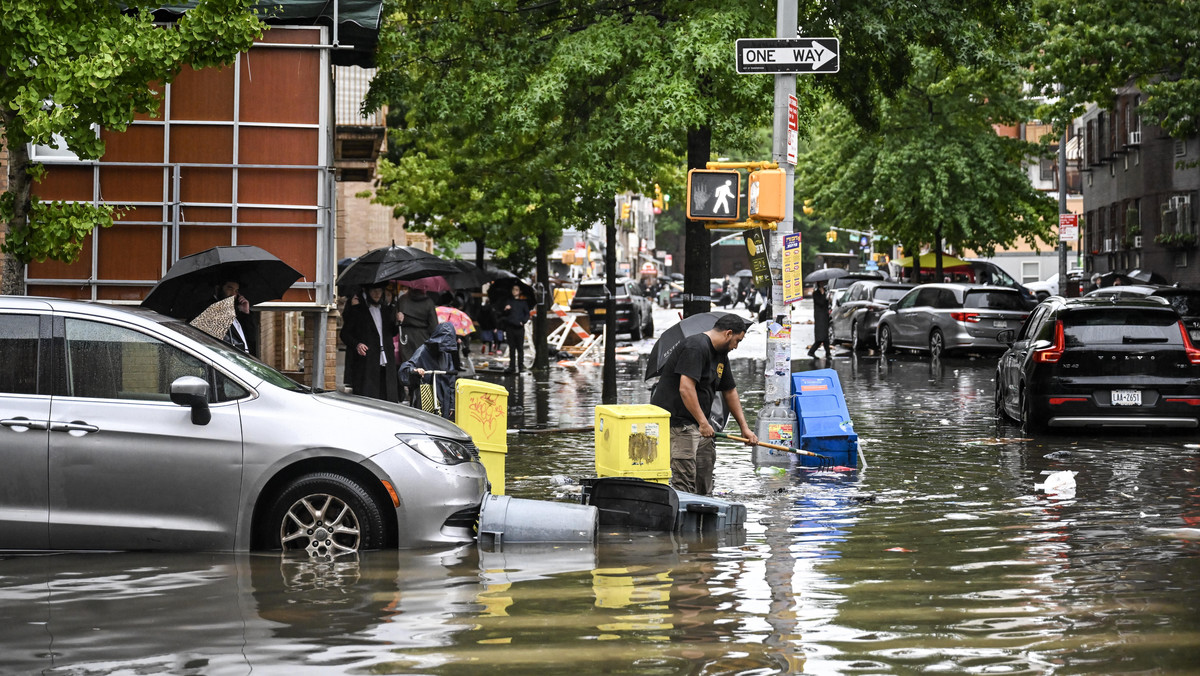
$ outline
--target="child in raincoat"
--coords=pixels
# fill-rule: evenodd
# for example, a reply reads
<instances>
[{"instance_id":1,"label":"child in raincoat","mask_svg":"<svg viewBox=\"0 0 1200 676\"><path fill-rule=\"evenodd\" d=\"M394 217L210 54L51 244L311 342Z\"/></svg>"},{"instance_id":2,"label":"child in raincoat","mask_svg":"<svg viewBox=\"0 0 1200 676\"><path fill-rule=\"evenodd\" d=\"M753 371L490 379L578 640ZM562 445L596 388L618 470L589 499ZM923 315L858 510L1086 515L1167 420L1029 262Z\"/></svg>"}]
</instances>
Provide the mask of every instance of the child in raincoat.
<instances>
[{"instance_id":1,"label":"child in raincoat","mask_svg":"<svg viewBox=\"0 0 1200 676\"><path fill-rule=\"evenodd\" d=\"M399 368L400 383L409 384L411 393L410 402L414 407L439 413L442 417L453 420L455 384L461 368L459 342L453 325L447 321L437 325L429 339L419 346L409 359L402 363ZM431 395L436 398L436 405L432 406Z\"/></svg>"}]
</instances>

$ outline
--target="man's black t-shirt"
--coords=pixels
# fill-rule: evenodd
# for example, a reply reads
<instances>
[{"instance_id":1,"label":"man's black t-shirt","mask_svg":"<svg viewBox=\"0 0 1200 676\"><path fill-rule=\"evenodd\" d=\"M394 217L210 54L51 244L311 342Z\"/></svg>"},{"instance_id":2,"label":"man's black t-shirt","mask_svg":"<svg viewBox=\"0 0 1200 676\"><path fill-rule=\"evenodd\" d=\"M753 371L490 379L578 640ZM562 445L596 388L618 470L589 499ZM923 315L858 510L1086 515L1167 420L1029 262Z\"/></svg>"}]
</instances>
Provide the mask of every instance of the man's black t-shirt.
<instances>
[{"instance_id":1,"label":"man's black t-shirt","mask_svg":"<svg viewBox=\"0 0 1200 676\"><path fill-rule=\"evenodd\" d=\"M706 414L710 411L716 391L727 391L736 387L726 354L718 354L709 337L704 332L687 337L672 354L663 368L662 375L652 394L651 403L670 412L672 426L687 423L698 423L687 409L680 394L680 375L686 375L696 381L697 396L701 410Z\"/></svg>"}]
</instances>

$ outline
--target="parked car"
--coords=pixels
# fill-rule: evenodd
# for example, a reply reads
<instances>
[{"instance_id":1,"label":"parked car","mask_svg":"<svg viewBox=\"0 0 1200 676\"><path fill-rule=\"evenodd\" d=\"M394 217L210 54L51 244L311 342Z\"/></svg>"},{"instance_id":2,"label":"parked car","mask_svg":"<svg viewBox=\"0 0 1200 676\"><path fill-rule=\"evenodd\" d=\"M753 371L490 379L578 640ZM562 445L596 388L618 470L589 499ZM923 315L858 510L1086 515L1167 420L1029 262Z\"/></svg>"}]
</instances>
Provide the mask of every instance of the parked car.
<instances>
[{"instance_id":1,"label":"parked car","mask_svg":"<svg viewBox=\"0 0 1200 676\"><path fill-rule=\"evenodd\" d=\"M925 350L935 357L940 357L951 351L1002 351L1008 346L996 338L1000 331L1019 328L1029 314L1029 306L1015 288L948 283L922 285L915 287L881 314L878 324L876 338L880 351L886 355L897 348Z\"/></svg>"},{"instance_id":2,"label":"parked car","mask_svg":"<svg viewBox=\"0 0 1200 676\"><path fill-rule=\"evenodd\" d=\"M1022 285L1031 292L1039 303L1050 296L1059 295L1063 295L1059 287L1059 273L1056 272L1044 280L1026 283ZM1068 272L1068 282L1078 284L1079 280L1083 277L1083 271L1079 269L1073 269Z\"/></svg>"},{"instance_id":3,"label":"parked car","mask_svg":"<svg viewBox=\"0 0 1200 676\"><path fill-rule=\"evenodd\" d=\"M830 328L832 342L849 343L855 351L875 347L875 338L879 317L891 304L904 296L915 285L888 282L881 280L860 280L848 288L847 295L832 312Z\"/></svg>"},{"instance_id":4,"label":"parked car","mask_svg":"<svg viewBox=\"0 0 1200 676\"><path fill-rule=\"evenodd\" d=\"M142 309L52 299L0 296L0 448L4 449L4 471L0 473L0 549L207 550L285 549L320 556L391 547L416 547L471 541L488 480L469 435L443 418L400 405L341 393L312 390L184 322Z\"/></svg>"},{"instance_id":5,"label":"parked car","mask_svg":"<svg viewBox=\"0 0 1200 676\"><path fill-rule=\"evenodd\" d=\"M1193 429L1200 425L1200 354L1178 314L1166 299L1149 296L1138 299L1090 297L1067 299L1053 296L1037 307L1024 327L1001 338L1012 343L997 363L995 403L997 414L1018 422L1028 434L1046 427L1155 427Z\"/></svg>"},{"instance_id":6,"label":"parked car","mask_svg":"<svg viewBox=\"0 0 1200 676\"><path fill-rule=\"evenodd\" d=\"M637 283L628 278L620 278L615 281L616 287L616 295L617 333L629 333L632 340L652 337L654 333L653 307L651 299L643 296ZM590 279L580 281L571 303L570 310L587 313L593 332L599 331L606 316L607 287L605 279Z\"/></svg>"},{"instance_id":7,"label":"parked car","mask_svg":"<svg viewBox=\"0 0 1200 676\"><path fill-rule=\"evenodd\" d=\"M1087 293L1085 297L1106 298L1137 298L1151 296L1165 298L1180 316L1189 331L1190 340L1200 345L1200 289L1154 284L1128 284L1100 288Z\"/></svg>"}]
</instances>

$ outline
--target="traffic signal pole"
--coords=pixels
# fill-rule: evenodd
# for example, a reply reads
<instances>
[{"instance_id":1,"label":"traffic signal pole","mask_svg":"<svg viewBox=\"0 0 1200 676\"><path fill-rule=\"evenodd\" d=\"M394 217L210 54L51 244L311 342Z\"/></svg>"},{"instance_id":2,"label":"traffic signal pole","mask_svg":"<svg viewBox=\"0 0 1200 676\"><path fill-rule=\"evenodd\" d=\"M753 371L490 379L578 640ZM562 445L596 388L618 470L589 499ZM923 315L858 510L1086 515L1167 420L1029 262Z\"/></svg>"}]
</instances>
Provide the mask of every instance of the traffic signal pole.
<instances>
[{"instance_id":1,"label":"traffic signal pole","mask_svg":"<svg viewBox=\"0 0 1200 676\"><path fill-rule=\"evenodd\" d=\"M772 279L771 298L772 320L768 323L764 407L758 416L757 433L760 439L771 442L779 438L778 431L773 438L769 431L772 425L790 425L793 434L797 428L791 404L791 332L790 305L784 302L783 285L783 237L794 232L794 167L788 160L789 101L796 93L796 75L788 73L774 75L774 114L772 158L784 171L784 217L771 235L769 258ZM798 0L777 0L776 38L789 39L797 37Z\"/></svg>"}]
</instances>

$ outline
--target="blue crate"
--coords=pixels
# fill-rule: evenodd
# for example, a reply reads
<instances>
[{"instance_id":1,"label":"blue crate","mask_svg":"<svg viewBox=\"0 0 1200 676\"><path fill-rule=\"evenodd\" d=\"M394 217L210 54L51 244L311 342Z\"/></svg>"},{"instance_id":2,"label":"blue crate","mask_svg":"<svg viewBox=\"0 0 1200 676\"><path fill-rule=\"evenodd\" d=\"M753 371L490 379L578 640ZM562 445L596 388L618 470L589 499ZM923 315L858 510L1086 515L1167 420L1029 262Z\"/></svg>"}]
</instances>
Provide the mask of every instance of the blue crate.
<instances>
[{"instance_id":1,"label":"blue crate","mask_svg":"<svg viewBox=\"0 0 1200 676\"><path fill-rule=\"evenodd\" d=\"M799 448L831 457L835 464L852 467L857 464L858 438L853 427L837 372L832 369L819 369L792 374L792 402L798 421L797 444ZM818 459L806 456L799 456L801 466L818 466Z\"/></svg>"}]
</instances>

